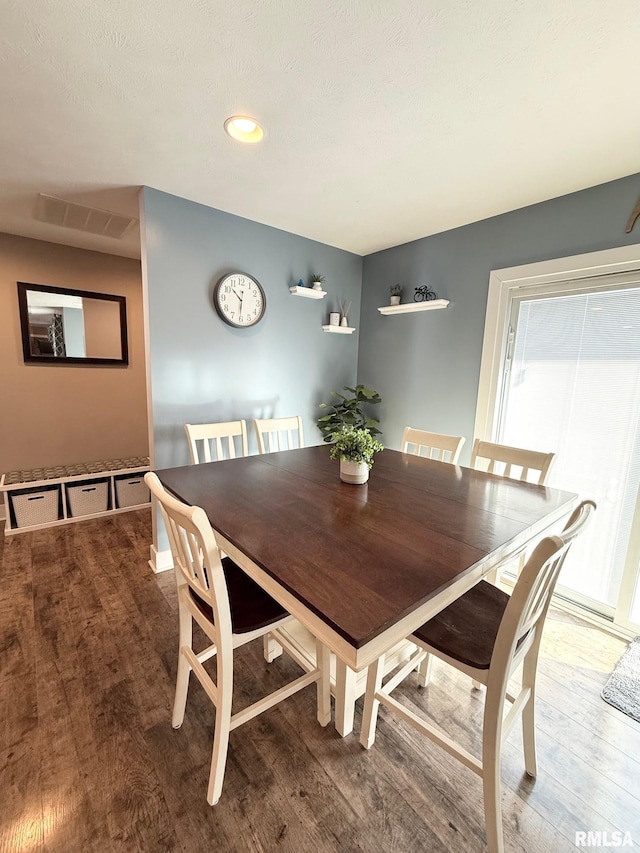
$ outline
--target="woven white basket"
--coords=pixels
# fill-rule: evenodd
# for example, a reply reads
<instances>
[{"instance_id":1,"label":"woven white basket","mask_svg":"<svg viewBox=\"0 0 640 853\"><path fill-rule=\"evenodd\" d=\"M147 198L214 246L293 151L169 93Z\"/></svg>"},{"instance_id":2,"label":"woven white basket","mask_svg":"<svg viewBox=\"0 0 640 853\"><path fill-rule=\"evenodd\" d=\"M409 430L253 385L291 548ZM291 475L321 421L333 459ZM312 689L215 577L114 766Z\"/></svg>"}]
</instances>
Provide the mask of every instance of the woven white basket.
<instances>
[{"instance_id":1,"label":"woven white basket","mask_svg":"<svg viewBox=\"0 0 640 853\"><path fill-rule=\"evenodd\" d=\"M66 488L69 504L70 513L71 517L75 517L97 513L106 512L108 508L108 481L95 481L92 482L74 485L69 484Z\"/></svg>"},{"instance_id":2,"label":"woven white basket","mask_svg":"<svg viewBox=\"0 0 640 853\"><path fill-rule=\"evenodd\" d=\"M115 477L116 500L118 509L148 503L150 500L150 492L144 481L144 473L125 477Z\"/></svg>"},{"instance_id":3,"label":"woven white basket","mask_svg":"<svg viewBox=\"0 0 640 853\"><path fill-rule=\"evenodd\" d=\"M46 524L59 520L59 501L60 489L57 487L30 493L16 493L11 495L11 500L15 515L17 527L24 527L41 524Z\"/></svg>"}]
</instances>

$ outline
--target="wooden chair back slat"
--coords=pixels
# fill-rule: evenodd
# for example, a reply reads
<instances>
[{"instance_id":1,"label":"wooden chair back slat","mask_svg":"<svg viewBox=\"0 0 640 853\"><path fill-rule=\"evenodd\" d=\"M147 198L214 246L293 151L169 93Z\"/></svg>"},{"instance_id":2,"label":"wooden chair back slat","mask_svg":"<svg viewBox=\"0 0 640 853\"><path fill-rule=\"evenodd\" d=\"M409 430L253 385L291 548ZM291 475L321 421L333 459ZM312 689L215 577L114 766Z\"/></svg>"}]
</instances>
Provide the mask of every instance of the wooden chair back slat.
<instances>
[{"instance_id":1,"label":"wooden chair back slat","mask_svg":"<svg viewBox=\"0 0 640 853\"><path fill-rule=\"evenodd\" d=\"M545 485L552 465L555 458L555 452L547 453L509 446L476 439L473 446L470 467L509 478L518 479L524 482L532 482L539 485ZM516 469L520 470L519 476Z\"/></svg>"},{"instance_id":2,"label":"wooden chair back slat","mask_svg":"<svg viewBox=\"0 0 640 853\"><path fill-rule=\"evenodd\" d=\"M188 440L192 464L198 464L202 462L209 462L236 458L236 438L240 439L240 456L248 456L248 444L246 423L243 419L238 421L202 424L185 424L185 430ZM215 460L212 452L215 443ZM199 450L199 441L202 445L202 451ZM225 445L224 440L226 440L226 456L225 453Z\"/></svg>"},{"instance_id":3,"label":"wooden chair back slat","mask_svg":"<svg viewBox=\"0 0 640 853\"><path fill-rule=\"evenodd\" d=\"M266 419L254 419L254 425L259 453L273 452L292 449L304 446L302 419L298 416Z\"/></svg>"},{"instance_id":4,"label":"wooden chair back slat","mask_svg":"<svg viewBox=\"0 0 640 853\"><path fill-rule=\"evenodd\" d=\"M446 462L457 464L460 453L465 441L465 437L435 433L406 426L403 432L401 447L402 452Z\"/></svg>"}]
</instances>

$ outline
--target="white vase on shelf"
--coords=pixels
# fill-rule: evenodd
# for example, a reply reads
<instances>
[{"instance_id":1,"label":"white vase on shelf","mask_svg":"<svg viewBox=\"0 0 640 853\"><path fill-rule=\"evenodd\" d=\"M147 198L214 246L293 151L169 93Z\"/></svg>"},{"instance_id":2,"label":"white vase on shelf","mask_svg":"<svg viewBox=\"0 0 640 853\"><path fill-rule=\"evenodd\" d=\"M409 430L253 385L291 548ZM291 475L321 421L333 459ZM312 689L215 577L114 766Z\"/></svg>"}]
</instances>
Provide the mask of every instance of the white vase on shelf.
<instances>
[{"instance_id":1,"label":"white vase on shelf","mask_svg":"<svg viewBox=\"0 0 640 853\"><path fill-rule=\"evenodd\" d=\"M401 296L399 295L391 295L390 298L390 305L392 306L399 305L401 301Z\"/></svg>"}]
</instances>

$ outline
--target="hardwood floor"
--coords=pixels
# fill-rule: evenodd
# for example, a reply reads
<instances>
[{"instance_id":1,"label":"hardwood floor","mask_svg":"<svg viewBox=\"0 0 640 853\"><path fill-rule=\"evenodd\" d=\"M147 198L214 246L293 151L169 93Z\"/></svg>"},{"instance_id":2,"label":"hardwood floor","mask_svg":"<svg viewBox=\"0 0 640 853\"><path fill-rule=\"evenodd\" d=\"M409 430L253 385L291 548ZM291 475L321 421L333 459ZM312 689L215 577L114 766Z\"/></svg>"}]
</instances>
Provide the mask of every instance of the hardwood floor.
<instances>
[{"instance_id":1,"label":"hardwood floor","mask_svg":"<svg viewBox=\"0 0 640 853\"><path fill-rule=\"evenodd\" d=\"M174 731L170 724L177 656L177 622L173 572L155 576L149 570L150 514L145 510L19 535L0 541L0 851L81 853L116 851L327 851L484 851L481 781L436 747L382 709L374 749L364 752L355 734L343 739L316 724L314 688L309 688L232 733L223 795L217 807L208 807L205 797L211 751L213 708L196 681L192 681L184 726ZM602 702L599 693L625 644L569 617L553 612L546 627L539 677L537 722L540 775L534 783L524 775L520 734L514 731L504 750L502 775L506 850L526 853L574 851L575 831L629 831L640 844L640 725ZM420 691L411 677L395 693L407 704L421 707L469 748L478 751L482 698L462 676L435 662L432 685ZM286 656L267 666L259 642L237 653L236 708L295 674L296 667ZM355 719L359 731L361 701Z\"/></svg>"}]
</instances>

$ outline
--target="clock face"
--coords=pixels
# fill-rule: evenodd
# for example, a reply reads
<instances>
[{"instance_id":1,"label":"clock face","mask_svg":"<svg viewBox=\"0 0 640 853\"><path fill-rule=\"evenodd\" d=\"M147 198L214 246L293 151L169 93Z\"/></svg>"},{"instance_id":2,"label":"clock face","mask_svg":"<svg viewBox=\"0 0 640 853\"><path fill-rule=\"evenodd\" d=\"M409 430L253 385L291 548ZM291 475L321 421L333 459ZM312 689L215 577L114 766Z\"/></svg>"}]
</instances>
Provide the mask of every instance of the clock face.
<instances>
[{"instance_id":1,"label":"clock face","mask_svg":"<svg viewBox=\"0 0 640 853\"><path fill-rule=\"evenodd\" d=\"M232 326L242 328L253 326L261 320L265 312L266 306L266 299L264 291L256 279L243 273L234 272L224 276L216 286L213 297L214 304L222 319Z\"/></svg>"}]
</instances>

